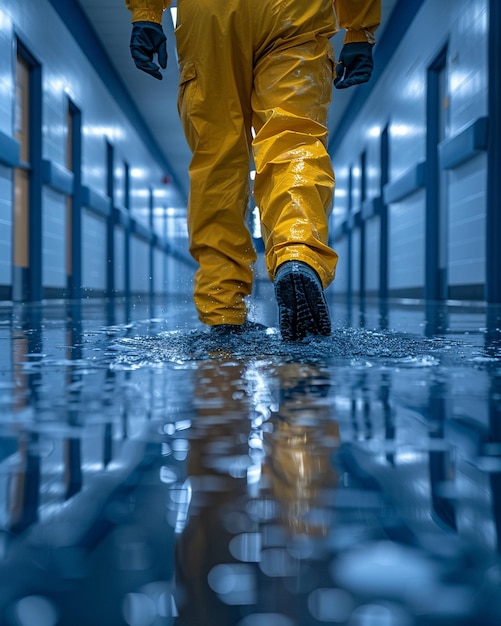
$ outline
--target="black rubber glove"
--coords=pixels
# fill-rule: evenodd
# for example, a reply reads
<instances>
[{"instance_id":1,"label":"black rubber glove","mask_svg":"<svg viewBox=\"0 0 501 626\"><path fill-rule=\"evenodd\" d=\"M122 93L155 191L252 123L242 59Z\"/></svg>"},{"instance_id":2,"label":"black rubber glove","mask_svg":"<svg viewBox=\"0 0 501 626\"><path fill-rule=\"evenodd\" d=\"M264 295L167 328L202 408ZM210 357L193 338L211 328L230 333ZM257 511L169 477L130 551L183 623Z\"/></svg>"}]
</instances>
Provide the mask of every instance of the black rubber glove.
<instances>
[{"instance_id":1,"label":"black rubber glove","mask_svg":"<svg viewBox=\"0 0 501 626\"><path fill-rule=\"evenodd\" d=\"M336 67L336 78L333 85L338 89L342 89L366 82L370 79L374 67L372 50L374 44L366 42L351 42L344 45L341 51L339 62Z\"/></svg>"},{"instance_id":2,"label":"black rubber glove","mask_svg":"<svg viewBox=\"0 0 501 626\"><path fill-rule=\"evenodd\" d=\"M166 38L161 25L154 22L141 21L133 24L130 42L130 48L132 57L137 68L149 74L157 79L162 80L162 75L159 70L159 66L152 61L155 53L158 57L158 64L165 70L167 63L167 55Z\"/></svg>"}]
</instances>

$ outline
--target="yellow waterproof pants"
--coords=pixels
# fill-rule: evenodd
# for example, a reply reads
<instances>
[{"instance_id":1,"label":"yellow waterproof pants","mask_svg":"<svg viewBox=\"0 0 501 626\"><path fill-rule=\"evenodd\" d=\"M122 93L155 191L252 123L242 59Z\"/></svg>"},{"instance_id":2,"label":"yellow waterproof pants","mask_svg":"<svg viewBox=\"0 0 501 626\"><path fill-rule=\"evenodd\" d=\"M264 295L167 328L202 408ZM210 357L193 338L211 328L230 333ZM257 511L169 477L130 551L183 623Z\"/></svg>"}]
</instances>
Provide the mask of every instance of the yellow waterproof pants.
<instances>
[{"instance_id":1,"label":"yellow waterproof pants","mask_svg":"<svg viewBox=\"0 0 501 626\"><path fill-rule=\"evenodd\" d=\"M334 176L327 149L327 114L331 98L334 61L330 37L337 31L331 0L178 0L178 23L176 34L180 68L179 112L192 153L188 221L191 253L199 265L195 280L195 303L201 321L209 325L243 323L246 318L245 298L252 291L252 265L256 257L245 219L248 201L250 155L257 169L253 192L260 212L268 275L272 280L279 265L290 259L305 261L317 271L325 288L333 279L338 255L328 247L328 217L331 210Z\"/></svg>"}]
</instances>

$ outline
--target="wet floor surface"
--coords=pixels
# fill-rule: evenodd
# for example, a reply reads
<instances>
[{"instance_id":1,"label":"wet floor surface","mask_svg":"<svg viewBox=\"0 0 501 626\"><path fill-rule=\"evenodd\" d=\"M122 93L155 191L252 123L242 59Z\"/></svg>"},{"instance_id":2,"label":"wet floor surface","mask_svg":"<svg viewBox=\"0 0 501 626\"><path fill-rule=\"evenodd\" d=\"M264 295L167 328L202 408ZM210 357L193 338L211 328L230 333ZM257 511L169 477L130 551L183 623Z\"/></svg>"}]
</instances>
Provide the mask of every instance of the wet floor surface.
<instances>
[{"instance_id":1,"label":"wet floor surface","mask_svg":"<svg viewBox=\"0 0 501 626\"><path fill-rule=\"evenodd\" d=\"M0 307L0 623L10 626L122 626L301 626L335 624L354 626L493 625L501 623L501 337L498 312L477 307L366 306L363 311L335 306L333 335L290 344L279 340L272 301L254 312L270 328L239 337L215 338L196 322L191 305L175 301L151 306L96 303Z\"/></svg>"}]
</instances>

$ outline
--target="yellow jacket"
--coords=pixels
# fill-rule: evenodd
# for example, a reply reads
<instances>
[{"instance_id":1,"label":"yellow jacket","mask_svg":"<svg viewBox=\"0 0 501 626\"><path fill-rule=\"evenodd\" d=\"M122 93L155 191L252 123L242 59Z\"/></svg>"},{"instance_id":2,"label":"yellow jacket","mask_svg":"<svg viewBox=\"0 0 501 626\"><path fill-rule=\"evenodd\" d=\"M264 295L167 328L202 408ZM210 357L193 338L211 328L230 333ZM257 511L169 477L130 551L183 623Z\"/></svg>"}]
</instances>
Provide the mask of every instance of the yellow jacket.
<instances>
[{"instance_id":1,"label":"yellow jacket","mask_svg":"<svg viewBox=\"0 0 501 626\"><path fill-rule=\"evenodd\" d=\"M374 41L374 33L380 22L381 0L333 0L334 8L340 27L346 29L345 42ZM126 6L132 13L132 21L150 21L161 23L163 11L170 6L172 0L125 0Z\"/></svg>"}]
</instances>

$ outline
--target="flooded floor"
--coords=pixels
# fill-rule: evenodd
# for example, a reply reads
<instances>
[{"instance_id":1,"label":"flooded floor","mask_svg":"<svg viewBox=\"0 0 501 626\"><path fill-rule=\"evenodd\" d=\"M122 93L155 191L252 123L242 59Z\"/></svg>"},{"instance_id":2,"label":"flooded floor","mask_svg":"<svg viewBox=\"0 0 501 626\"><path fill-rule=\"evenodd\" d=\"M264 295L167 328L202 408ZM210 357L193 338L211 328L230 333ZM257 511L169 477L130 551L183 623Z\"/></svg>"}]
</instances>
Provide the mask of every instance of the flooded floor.
<instances>
[{"instance_id":1,"label":"flooded floor","mask_svg":"<svg viewBox=\"0 0 501 626\"><path fill-rule=\"evenodd\" d=\"M290 344L279 340L273 299L261 297L252 314L270 327L243 337L213 338L196 320L191 303L173 301L152 305L97 302L0 307L0 623L9 626L304 626L328 624L355 626L494 625L501 623L501 337L499 312L480 307L422 307L411 303L366 305L362 310L333 303L333 335Z\"/></svg>"}]
</instances>

